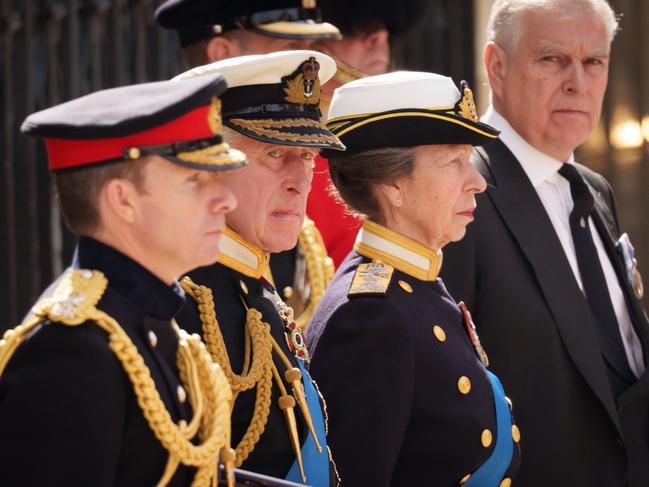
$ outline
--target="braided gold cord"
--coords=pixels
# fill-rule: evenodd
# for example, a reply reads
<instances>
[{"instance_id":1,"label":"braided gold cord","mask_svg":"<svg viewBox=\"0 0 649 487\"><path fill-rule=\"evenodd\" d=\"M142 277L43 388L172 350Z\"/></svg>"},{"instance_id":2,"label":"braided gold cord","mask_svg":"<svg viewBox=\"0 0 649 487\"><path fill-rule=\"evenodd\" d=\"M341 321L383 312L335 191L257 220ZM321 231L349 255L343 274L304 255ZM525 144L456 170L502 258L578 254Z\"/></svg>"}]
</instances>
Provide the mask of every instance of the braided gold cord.
<instances>
[{"instance_id":1,"label":"braided gold cord","mask_svg":"<svg viewBox=\"0 0 649 487\"><path fill-rule=\"evenodd\" d=\"M260 379L264 371L264 362L272 357L271 346L267 338L270 334L268 326L259 320L246 320L246 326L250 335L252 350L252 361L248 372L240 375L235 373L232 368L223 337L220 330L216 317L212 292L210 288L193 283L190 278L186 277L181 280L181 284L186 293L190 295L197 303L203 331L203 338L213 359L221 366L235 394L253 388Z\"/></svg>"},{"instance_id":2,"label":"braided gold cord","mask_svg":"<svg viewBox=\"0 0 649 487\"><path fill-rule=\"evenodd\" d=\"M272 391L272 369L273 361L272 354L273 346L270 325L262 321L262 315L256 309L248 309L245 324L247 334L250 336L252 361L248 372L239 375L233 372L222 334L215 314L213 297L211 289L194 283L186 276L181 280L181 284L186 293L194 299L198 306L203 332L203 338L214 361L221 366L235 394L256 387L256 396L252 419L242 438L235 449L235 466L240 467L254 449L265 429L270 411Z\"/></svg>"},{"instance_id":3,"label":"braided gold cord","mask_svg":"<svg viewBox=\"0 0 649 487\"><path fill-rule=\"evenodd\" d=\"M306 265L308 280L310 287L310 294L308 302L304 310L296 319L297 325L303 330L305 330L311 318L316 307L324 295L326 288L332 277L334 272L334 267L332 259L327 256L326 250L321 235L313 221L307 219L298 236L298 247L303 253Z\"/></svg>"},{"instance_id":4,"label":"braided gold cord","mask_svg":"<svg viewBox=\"0 0 649 487\"><path fill-rule=\"evenodd\" d=\"M227 447L230 435L230 408L232 393L223 370L213 362L209 353L196 334L192 336L176 328L179 338L177 361L181 380L188 393L194 416L191 422L180 421L178 425L174 423L161 398L147 366L130 338L119 324L111 316L95 307L106 287L107 281L101 272L76 270L66 275L52 297L39 302L33 309L33 315L23 324L5 333L0 343L0 376L16 349L32 331L46 320L58 325L75 326L91 321L108 334L108 345L120 362L131 382L139 405L148 424L155 436L170 454L162 477L157 485L161 487L169 482L179 464L197 467L197 471L191 487L210 487L217 474L217 457L222 448ZM201 442L195 446L191 441L198 429Z\"/></svg>"}]
</instances>

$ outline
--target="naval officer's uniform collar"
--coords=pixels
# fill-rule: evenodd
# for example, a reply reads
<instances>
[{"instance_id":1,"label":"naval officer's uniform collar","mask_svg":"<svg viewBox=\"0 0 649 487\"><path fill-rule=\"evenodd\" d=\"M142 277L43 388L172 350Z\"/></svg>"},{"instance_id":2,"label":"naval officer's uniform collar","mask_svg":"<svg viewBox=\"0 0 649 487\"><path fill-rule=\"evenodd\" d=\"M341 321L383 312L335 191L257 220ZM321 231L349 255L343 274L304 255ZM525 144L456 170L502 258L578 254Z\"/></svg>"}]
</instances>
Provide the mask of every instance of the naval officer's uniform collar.
<instances>
[{"instance_id":1,"label":"naval officer's uniform collar","mask_svg":"<svg viewBox=\"0 0 649 487\"><path fill-rule=\"evenodd\" d=\"M415 278L425 281L434 281L437 277L441 268L442 260L442 250L435 250L427 247L413 240L374 222L367 220L359 232L353 249L361 255L371 259L379 261Z\"/></svg>"},{"instance_id":2,"label":"naval officer's uniform collar","mask_svg":"<svg viewBox=\"0 0 649 487\"><path fill-rule=\"evenodd\" d=\"M268 267L269 259L269 254L257 247L249 243L242 237L230 228L228 226L222 235L220 245L220 254L218 262L248 277L259 279L264 275Z\"/></svg>"}]
</instances>

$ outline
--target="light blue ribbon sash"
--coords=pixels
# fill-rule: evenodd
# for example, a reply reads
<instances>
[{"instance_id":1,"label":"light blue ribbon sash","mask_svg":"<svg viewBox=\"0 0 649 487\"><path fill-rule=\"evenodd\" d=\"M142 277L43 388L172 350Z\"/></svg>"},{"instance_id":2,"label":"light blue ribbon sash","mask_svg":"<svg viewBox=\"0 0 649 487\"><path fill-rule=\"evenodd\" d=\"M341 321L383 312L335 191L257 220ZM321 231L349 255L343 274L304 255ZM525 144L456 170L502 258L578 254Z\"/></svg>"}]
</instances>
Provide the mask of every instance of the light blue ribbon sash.
<instances>
[{"instance_id":1,"label":"light blue ribbon sash","mask_svg":"<svg viewBox=\"0 0 649 487\"><path fill-rule=\"evenodd\" d=\"M486 370L487 375L491 383L494 399L496 414L496 444L492 453L488 460L477 469L463 485L463 487L498 487L510 464L513 454L512 424L510 411L506 401L503 386L497 377L491 371Z\"/></svg>"},{"instance_id":2,"label":"light blue ribbon sash","mask_svg":"<svg viewBox=\"0 0 649 487\"><path fill-rule=\"evenodd\" d=\"M315 441L310 431L301 449L304 470L306 478L306 484L315 487L329 487L329 459L328 450L326 444L326 439L324 418L318 394L310 377L304 367L301 360L297 359L297 363L302 373L303 381L307 404L311 415L315 431L317 435L319 442L322 447L322 452L318 452ZM293 464L285 479L293 482L302 484L302 479L297 459Z\"/></svg>"}]
</instances>

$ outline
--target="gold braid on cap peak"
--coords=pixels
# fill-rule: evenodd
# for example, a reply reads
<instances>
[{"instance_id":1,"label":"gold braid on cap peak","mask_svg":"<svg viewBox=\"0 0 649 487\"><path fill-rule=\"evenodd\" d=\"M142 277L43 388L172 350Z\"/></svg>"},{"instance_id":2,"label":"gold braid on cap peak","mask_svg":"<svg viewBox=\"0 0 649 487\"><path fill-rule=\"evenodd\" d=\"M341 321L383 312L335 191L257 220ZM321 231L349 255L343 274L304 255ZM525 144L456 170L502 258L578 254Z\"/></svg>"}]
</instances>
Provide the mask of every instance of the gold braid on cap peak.
<instances>
[{"instance_id":1,"label":"gold braid on cap peak","mask_svg":"<svg viewBox=\"0 0 649 487\"><path fill-rule=\"evenodd\" d=\"M320 143L340 145L340 141L334 136L323 134L304 134L292 132L285 132L277 129L284 128L304 127L317 128L322 128L321 122L315 120L306 118L300 118L298 119L275 120L271 119L230 119L229 122L234 125L247 130L259 136L275 139L281 141L299 143Z\"/></svg>"},{"instance_id":2,"label":"gold braid on cap peak","mask_svg":"<svg viewBox=\"0 0 649 487\"><path fill-rule=\"evenodd\" d=\"M108 334L108 345L118 359L131 382L139 405L149 426L158 440L170 454L162 477L156 487L162 487L168 484L179 464L198 467L191 487L209 487L218 474L216 459L222 451L227 455L230 435L230 408L232 393L221 367L216 366L197 335L190 335L174 326L179 339L177 359L181 382L187 392L194 415L189 424L184 420L174 423L162 400L149 370L133 342L116 320L96 307L109 283L101 271L75 270L66 274L51 297L38 302L34 307L29 318L19 326L6 332L0 342L0 376L17 348L34 330L48 320L54 325L79 326L91 321ZM191 440L197 432L202 442L195 445Z\"/></svg>"},{"instance_id":3,"label":"gold braid on cap peak","mask_svg":"<svg viewBox=\"0 0 649 487\"><path fill-rule=\"evenodd\" d=\"M352 67L341 60L320 42L315 42L312 47L316 50L333 58L336 64L337 69L333 79L344 85L349 82L369 76L365 73Z\"/></svg>"}]
</instances>

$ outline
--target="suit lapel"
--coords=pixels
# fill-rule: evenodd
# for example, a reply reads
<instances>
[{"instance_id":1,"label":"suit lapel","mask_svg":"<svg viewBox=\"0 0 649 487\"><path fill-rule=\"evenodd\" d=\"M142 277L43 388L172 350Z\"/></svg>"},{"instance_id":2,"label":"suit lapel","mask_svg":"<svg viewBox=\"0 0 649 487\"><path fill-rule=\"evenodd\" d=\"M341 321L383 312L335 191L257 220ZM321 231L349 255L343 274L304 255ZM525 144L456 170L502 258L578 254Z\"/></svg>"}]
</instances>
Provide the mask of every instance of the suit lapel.
<instances>
[{"instance_id":1,"label":"suit lapel","mask_svg":"<svg viewBox=\"0 0 649 487\"><path fill-rule=\"evenodd\" d=\"M502 142L496 140L483 150L486 156L484 160L490 171L489 176L495 185L487 189L487 194L529 262L539 283L564 344L571 358L605 408L620 433L621 429L605 366L600 351L598 332L591 320L590 313L553 226L534 188L517 160Z\"/></svg>"},{"instance_id":2,"label":"suit lapel","mask_svg":"<svg viewBox=\"0 0 649 487\"><path fill-rule=\"evenodd\" d=\"M636 298L631 285L627 279L625 267L617 246L617 237L619 233L608 205L601 194L590 184L588 176L578 167L582 175L587 183L594 198L595 206L594 222L617 276L619 284L622 288L635 330L642 346L645 364L649 366L649 323L641 302ZM649 373L646 369L644 374L619 398L619 402L623 403L631 398L636 396L638 392L646 392L649 382Z\"/></svg>"}]
</instances>

